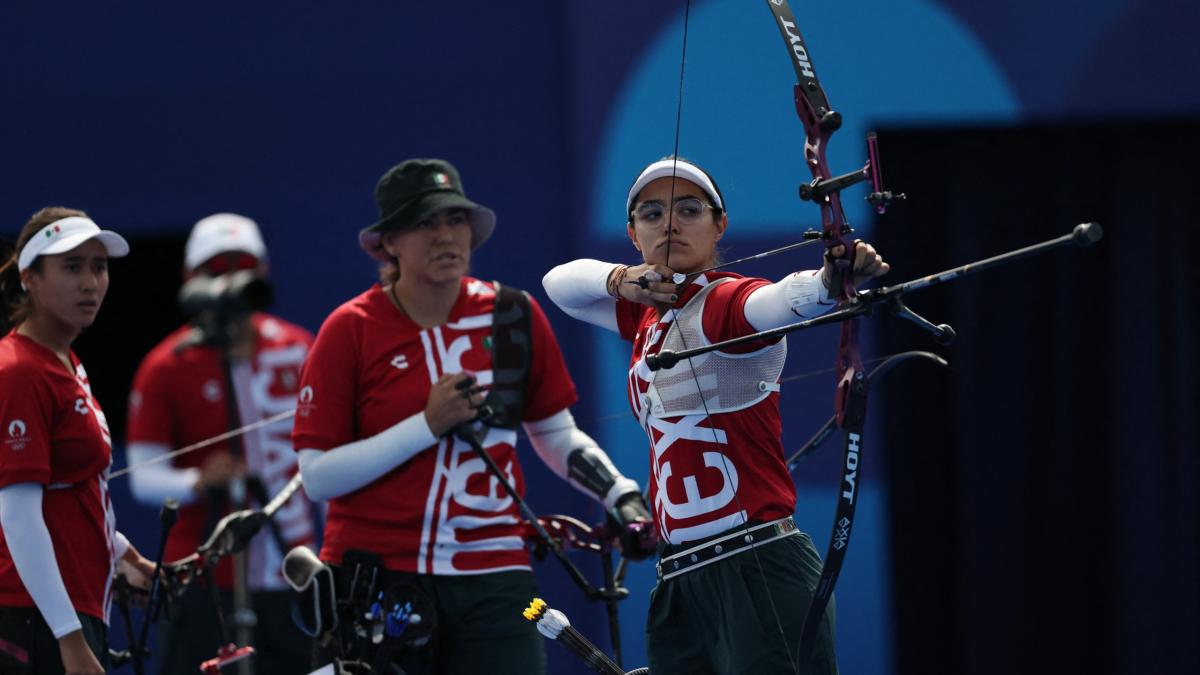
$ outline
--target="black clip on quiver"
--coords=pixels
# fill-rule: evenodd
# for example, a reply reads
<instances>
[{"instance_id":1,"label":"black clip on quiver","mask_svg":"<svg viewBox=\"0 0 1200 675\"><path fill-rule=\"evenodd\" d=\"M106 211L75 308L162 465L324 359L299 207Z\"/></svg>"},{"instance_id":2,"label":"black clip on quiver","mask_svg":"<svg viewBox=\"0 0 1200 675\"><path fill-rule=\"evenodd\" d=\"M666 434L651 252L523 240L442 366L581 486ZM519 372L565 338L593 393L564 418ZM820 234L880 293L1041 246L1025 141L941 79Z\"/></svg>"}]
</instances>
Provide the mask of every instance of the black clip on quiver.
<instances>
[{"instance_id":1,"label":"black clip on quiver","mask_svg":"<svg viewBox=\"0 0 1200 675\"><path fill-rule=\"evenodd\" d=\"M588 584L580 572L564 555L561 548L540 523L538 518L483 446L483 441L489 428L517 429L523 418L525 403L525 385L532 363L532 348L530 306L528 297L520 290L512 289L495 282L496 297L494 302L491 341L493 379L489 392L474 421L462 424L452 430L454 436L468 444L517 505L522 515L546 547L563 562L569 574L582 585ZM466 394L475 383L469 378L458 385Z\"/></svg>"},{"instance_id":2,"label":"black clip on quiver","mask_svg":"<svg viewBox=\"0 0 1200 675\"><path fill-rule=\"evenodd\" d=\"M483 446L489 427L516 430L522 421L525 404L525 385L532 362L530 303L524 292L506 287L496 281L491 339L493 382L475 420L458 426L450 432L457 438L468 444L518 507L522 516L534 530L541 541L564 565L576 582L586 587L588 583L581 573L564 555L561 548L540 523L538 518ZM475 383L469 378L458 385L466 394Z\"/></svg>"}]
</instances>

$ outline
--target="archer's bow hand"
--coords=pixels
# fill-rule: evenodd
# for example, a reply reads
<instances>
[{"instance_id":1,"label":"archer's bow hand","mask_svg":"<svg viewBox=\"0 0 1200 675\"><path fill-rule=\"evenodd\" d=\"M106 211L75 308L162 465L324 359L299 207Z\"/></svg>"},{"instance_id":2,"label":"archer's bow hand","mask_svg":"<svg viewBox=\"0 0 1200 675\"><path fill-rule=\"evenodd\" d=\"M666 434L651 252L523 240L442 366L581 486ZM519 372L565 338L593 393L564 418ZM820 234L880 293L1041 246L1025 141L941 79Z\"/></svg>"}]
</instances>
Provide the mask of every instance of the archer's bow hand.
<instances>
[{"instance_id":1,"label":"archer's bow hand","mask_svg":"<svg viewBox=\"0 0 1200 675\"><path fill-rule=\"evenodd\" d=\"M644 559L656 553L658 538L652 517L640 492L632 491L620 497L609 512L610 525L616 534L620 551L625 558L636 561Z\"/></svg>"},{"instance_id":2,"label":"archer's bow hand","mask_svg":"<svg viewBox=\"0 0 1200 675\"><path fill-rule=\"evenodd\" d=\"M676 284L672 282L673 270L660 264L644 264L615 269L613 273L615 278L610 279L610 285L620 297L632 302L661 308L673 306L677 299L678 292Z\"/></svg>"},{"instance_id":3,"label":"archer's bow hand","mask_svg":"<svg viewBox=\"0 0 1200 675\"><path fill-rule=\"evenodd\" d=\"M481 389L475 385L474 379L466 373L444 374L437 382L432 385L424 412L429 429L435 437L440 437L460 425L474 420L478 415L485 397Z\"/></svg>"},{"instance_id":4,"label":"archer's bow hand","mask_svg":"<svg viewBox=\"0 0 1200 675\"><path fill-rule=\"evenodd\" d=\"M114 577L121 577L134 593L133 598L138 605L144 607L149 595L142 593L136 593L136 591L148 591L153 577L153 566L148 573L141 567L127 560L121 559L117 561Z\"/></svg>"},{"instance_id":5,"label":"archer's bow hand","mask_svg":"<svg viewBox=\"0 0 1200 675\"><path fill-rule=\"evenodd\" d=\"M854 240L855 253L853 265L854 285L859 286L874 278L882 276L890 270L890 266L875 249L872 245L861 240ZM837 290L831 287L837 261L844 255L844 246L835 246L827 252L820 276L823 285L831 291Z\"/></svg>"}]
</instances>

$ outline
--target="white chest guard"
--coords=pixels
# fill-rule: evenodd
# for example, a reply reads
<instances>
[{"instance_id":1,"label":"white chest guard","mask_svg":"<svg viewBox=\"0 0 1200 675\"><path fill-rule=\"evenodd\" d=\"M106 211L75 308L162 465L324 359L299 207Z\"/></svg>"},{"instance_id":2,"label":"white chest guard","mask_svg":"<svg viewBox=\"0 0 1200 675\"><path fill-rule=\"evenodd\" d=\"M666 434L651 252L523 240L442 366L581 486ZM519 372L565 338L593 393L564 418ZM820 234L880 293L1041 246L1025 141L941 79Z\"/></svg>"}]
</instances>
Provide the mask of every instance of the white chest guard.
<instances>
[{"instance_id":1,"label":"white chest guard","mask_svg":"<svg viewBox=\"0 0 1200 675\"><path fill-rule=\"evenodd\" d=\"M725 413L747 408L766 398L773 391L779 391L778 380L786 359L786 339L752 352L735 354L716 351L694 357L680 362L673 368L653 372L649 380L647 415L659 418L699 414L710 413ZM710 283L700 291L682 308L674 312L674 318L663 340L662 348L677 351L712 344L703 333L702 318L706 297L717 285L732 279L724 278Z\"/></svg>"}]
</instances>

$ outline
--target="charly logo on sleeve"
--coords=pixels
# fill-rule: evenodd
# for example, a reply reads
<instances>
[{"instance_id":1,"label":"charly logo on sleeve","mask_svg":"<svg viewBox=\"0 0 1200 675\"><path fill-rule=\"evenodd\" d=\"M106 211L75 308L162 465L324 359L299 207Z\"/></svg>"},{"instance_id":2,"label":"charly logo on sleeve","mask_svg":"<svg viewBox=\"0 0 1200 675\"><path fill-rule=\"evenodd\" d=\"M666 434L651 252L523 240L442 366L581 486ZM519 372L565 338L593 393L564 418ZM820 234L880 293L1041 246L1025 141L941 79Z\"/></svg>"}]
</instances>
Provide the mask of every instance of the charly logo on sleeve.
<instances>
[{"instance_id":1,"label":"charly logo on sleeve","mask_svg":"<svg viewBox=\"0 0 1200 675\"><path fill-rule=\"evenodd\" d=\"M5 446L14 451L21 451L27 446L31 439L27 434L27 428L25 422L20 419L12 419L7 426L7 432L8 436L5 440Z\"/></svg>"}]
</instances>

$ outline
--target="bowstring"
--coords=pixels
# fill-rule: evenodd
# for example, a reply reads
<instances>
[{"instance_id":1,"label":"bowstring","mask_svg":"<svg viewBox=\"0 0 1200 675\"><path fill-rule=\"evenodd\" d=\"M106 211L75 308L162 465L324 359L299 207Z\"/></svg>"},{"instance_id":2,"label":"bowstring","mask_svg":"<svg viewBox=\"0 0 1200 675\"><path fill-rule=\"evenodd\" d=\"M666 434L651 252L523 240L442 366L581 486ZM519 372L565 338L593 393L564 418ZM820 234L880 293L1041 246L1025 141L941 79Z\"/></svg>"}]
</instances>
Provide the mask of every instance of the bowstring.
<instances>
[{"instance_id":1,"label":"bowstring","mask_svg":"<svg viewBox=\"0 0 1200 675\"><path fill-rule=\"evenodd\" d=\"M667 237L664 267L669 268L669 262L673 230L674 201L679 153L680 132L684 90L684 76L686 64L687 42L691 0L686 0L685 7L680 70L675 125L675 130L672 154L672 169L671 184L668 202L666 206Z\"/></svg>"},{"instance_id":2,"label":"bowstring","mask_svg":"<svg viewBox=\"0 0 1200 675\"><path fill-rule=\"evenodd\" d=\"M113 479L143 468L195 452L238 435L242 435L293 417L296 411L292 409L197 442L176 450L156 456L136 464L131 464L110 474L109 478ZM620 411L597 416L585 417L579 419L583 424L565 425L531 432L521 426L517 430L518 437L533 438L565 431L582 426L596 426L604 423L628 419L629 411ZM798 381L837 372L836 366L784 377L779 380L781 384ZM865 366L881 362L896 354L892 354L863 361Z\"/></svg>"},{"instance_id":3,"label":"bowstring","mask_svg":"<svg viewBox=\"0 0 1200 675\"><path fill-rule=\"evenodd\" d=\"M173 459L227 440L293 417L296 412L294 408L263 419L200 441L176 450L156 456L147 460L110 473L109 479L116 478L141 468Z\"/></svg>"},{"instance_id":4,"label":"bowstring","mask_svg":"<svg viewBox=\"0 0 1200 675\"><path fill-rule=\"evenodd\" d=\"M667 222L668 234L664 266L670 269L671 237L674 226L674 196L676 180L681 127L687 42L691 0L686 0L685 7L679 85L676 117L670 198ZM757 547L752 545L750 549L766 594L773 619L784 646L784 651L795 673L799 673L799 663L793 658L789 640L783 627L779 612L773 597ZM687 361L705 414L704 420L708 422L715 447L721 446L704 391L699 381L692 357L687 357ZM737 486L733 486L733 494L736 506L743 519L741 528L746 538L750 537L749 514L742 504ZM669 309L672 324L685 350L689 349L683 329L678 322L678 310L672 305ZM720 452L725 481L731 481L732 473L725 454ZM659 529L667 543L673 545L663 528ZM650 431L650 440L653 445L653 433ZM677 286L676 295L680 293Z\"/></svg>"}]
</instances>

